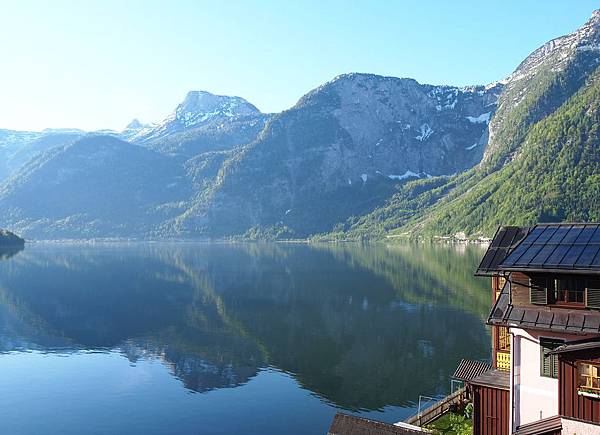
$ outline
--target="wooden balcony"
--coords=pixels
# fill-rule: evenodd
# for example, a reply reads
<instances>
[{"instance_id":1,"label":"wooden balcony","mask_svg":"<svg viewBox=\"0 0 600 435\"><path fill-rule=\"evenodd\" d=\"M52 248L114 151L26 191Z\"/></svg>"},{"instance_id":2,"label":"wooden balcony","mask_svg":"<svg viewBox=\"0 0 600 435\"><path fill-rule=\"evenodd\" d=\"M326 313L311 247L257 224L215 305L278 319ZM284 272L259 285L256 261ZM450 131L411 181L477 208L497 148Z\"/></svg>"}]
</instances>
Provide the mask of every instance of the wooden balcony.
<instances>
[{"instance_id":1,"label":"wooden balcony","mask_svg":"<svg viewBox=\"0 0 600 435\"><path fill-rule=\"evenodd\" d=\"M510 352L506 352L498 351L496 354L496 369L508 371L510 370Z\"/></svg>"}]
</instances>

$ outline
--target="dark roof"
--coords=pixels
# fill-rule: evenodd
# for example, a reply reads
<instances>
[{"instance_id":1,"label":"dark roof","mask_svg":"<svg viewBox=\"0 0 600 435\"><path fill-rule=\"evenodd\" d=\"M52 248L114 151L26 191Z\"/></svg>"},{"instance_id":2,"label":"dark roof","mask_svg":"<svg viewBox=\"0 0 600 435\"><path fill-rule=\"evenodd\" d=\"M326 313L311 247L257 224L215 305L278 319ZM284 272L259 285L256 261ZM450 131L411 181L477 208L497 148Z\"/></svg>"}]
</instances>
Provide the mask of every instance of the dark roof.
<instances>
[{"instance_id":1,"label":"dark roof","mask_svg":"<svg viewBox=\"0 0 600 435\"><path fill-rule=\"evenodd\" d=\"M600 348L600 338L595 338L591 339L580 340L568 342L558 347L549 353L551 354L559 354L580 351L587 350L596 349Z\"/></svg>"},{"instance_id":2,"label":"dark roof","mask_svg":"<svg viewBox=\"0 0 600 435\"><path fill-rule=\"evenodd\" d=\"M550 417L546 418L530 423L519 426L514 434L515 435L534 435L546 433L552 433L556 431L560 431L562 428L562 419L560 415Z\"/></svg>"},{"instance_id":3,"label":"dark roof","mask_svg":"<svg viewBox=\"0 0 600 435\"><path fill-rule=\"evenodd\" d=\"M529 228L525 227L507 226L499 227L476 272L476 275L485 276L498 272L498 266L506 257L513 248L527 235Z\"/></svg>"},{"instance_id":4,"label":"dark roof","mask_svg":"<svg viewBox=\"0 0 600 435\"><path fill-rule=\"evenodd\" d=\"M509 371L495 369L491 369L483 373L470 381L471 384L478 385L500 389L508 390L510 387L510 376Z\"/></svg>"},{"instance_id":5,"label":"dark roof","mask_svg":"<svg viewBox=\"0 0 600 435\"><path fill-rule=\"evenodd\" d=\"M341 413L337 413L334 418L328 432L328 435L396 435L422 435L424 431L415 429L415 430L390 424L354 416Z\"/></svg>"},{"instance_id":6,"label":"dark roof","mask_svg":"<svg viewBox=\"0 0 600 435\"><path fill-rule=\"evenodd\" d=\"M452 377L459 380L465 381L469 381L492 368L492 366L490 363L465 359L462 359L454 373Z\"/></svg>"},{"instance_id":7,"label":"dark roof","mask_svg":"<svg viewBox=\"0 0 600 435\"><path fill-rule=\"evenodd\" d=\"M539 271L600 273L600 224L595 223L591 224L577 223L579 224L541 224L534 226L527 235L499 265L498 269L505 271Z\"/></svg>"},{"instance_id":8,"label":"dark roof","mask_svg":"<svg viewBox=\"0 0 600 435\"><path fill-rule=\"evenodd\" d=\"M493 325L534 329L564 333L579 334L595 334L600 333L600 312L573 309L559 308L554 308L546 306L516 306L510 303L510 299L507 282L501 292L493 307L488 320L488 324Z\"/></svg>"}]
</instances>

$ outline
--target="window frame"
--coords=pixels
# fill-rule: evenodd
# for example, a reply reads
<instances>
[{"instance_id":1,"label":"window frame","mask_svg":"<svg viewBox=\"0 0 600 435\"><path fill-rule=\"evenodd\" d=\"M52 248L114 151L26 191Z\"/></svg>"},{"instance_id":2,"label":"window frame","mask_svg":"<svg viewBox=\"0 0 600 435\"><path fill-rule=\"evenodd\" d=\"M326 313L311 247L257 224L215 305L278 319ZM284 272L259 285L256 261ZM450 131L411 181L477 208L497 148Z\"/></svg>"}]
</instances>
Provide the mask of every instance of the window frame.
<instances>
[{"instance_id":1,"label":"window frame","mask_svg":"<svg viewBox=\"0 0 600 435\"><path fill-rule=\"evenodd\" d=\"M587 283L585 278L574 277L561 275L557 275L553 277L554 283L554 294L552 298L553 302L553 305L581 308L585 308L586 306ZM571 284L579 281L581 285L581 290L575 290L571 288L561 289L559 283L562 281L567 281ZM575 293L581 293L581 301L571 301L570 296ZM562 293L567 296L567 300L559 300L558 294Z\"/></svg>"},{"instance_id":2,"label":"window frame","mask_svg":"<svg viewBox=\"0 0 600 435\"><path fill-rule=\"evenodd\" d=\"M552 337L539 337L540 355L540 376L546 378L558 379L559 363L558 359L558 355L547 355L547 353L555 349L566 342L564 341L566 340ZM545 362L546 358L550 358L550 364L549 372L545 372Z\"/></svg>"},{"instance_id":3,"label":"window frame","mask_svg":"<svg viewBox=\"0 0 600 435\"><path fill-rule=\"evenodd\" d=\"M540 305L560 307L576 309L584 309L588 308L588 294L589 282L596 281L585 277L573 276L566 274L528 274L530 297L530 303L534 305ZM560 283L565 281L570 282L567 286L575 288L580 287L574 291L572 288L559 289L565 286ZM545 303L540 300L540 293L545 295ZM566 300L560 300L559 294L566 295ZM538 292L536 296L540 301L534 302L534 292ZM571 300L576 293L581 300Z\"/></svg>"},{"instance_id":4,"label":"window frame","mask_svg":"<svg viewBox=\"0 0 600 435\"><path fill-rule=\"evenodd\" d=\"M576 384L577 391L600 396L600 362L596 361L582 360L576 362L576 369L577 373ZM597 368L597 376L591 376L583 375L591 379L598 379L598 387L590 387L581 385L581 381L582 373L581 375L580 367L585 364Z\"/></svg>"}]
</instances>

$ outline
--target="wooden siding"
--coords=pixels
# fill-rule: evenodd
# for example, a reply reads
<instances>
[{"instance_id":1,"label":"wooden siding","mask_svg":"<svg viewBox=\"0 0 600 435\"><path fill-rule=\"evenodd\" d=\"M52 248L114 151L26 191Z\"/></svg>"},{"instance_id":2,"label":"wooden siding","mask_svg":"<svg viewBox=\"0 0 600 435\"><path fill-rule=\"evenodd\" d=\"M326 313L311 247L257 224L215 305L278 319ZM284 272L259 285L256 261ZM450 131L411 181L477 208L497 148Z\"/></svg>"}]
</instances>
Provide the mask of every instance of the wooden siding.
<instances>
[{"instance_id":1,"label":"wooden siding","mask_svg":"<svg viewBox=\"0 0 600 435\"><path fill-rule=\"evenodd\" d=\"M512 292L512 299L513 305L518 306L531 306L530 299L529 281L529 277L522 273L518 272L513 272L511 275L511 280L512 284L511 288Z\"/></svg>"},{"instance_id":2,"label":"wooden siding","mask_svg":"<svg viewBox=\"0 0 600 435\"><path fill-rule=\"evenodd\" d=\"M474 413L474 420L473 435L508 435L509 419L509 391L495 388L473 385Z\"/></svg>"},{"instance_id":3,"label":"wooden siding","mask_svg":"<svg viewBox=\"0 0 600 435\"><path fill-rule=\"evenodd\" d=\"M599 424L600 422L600 399L578 395L578 384L577 361L583 361L594 362L600 364L600 350L590 350L582 352L574 352L559 356L559 411L561 415L571 418Z\"/></svg>"}]
</instances>

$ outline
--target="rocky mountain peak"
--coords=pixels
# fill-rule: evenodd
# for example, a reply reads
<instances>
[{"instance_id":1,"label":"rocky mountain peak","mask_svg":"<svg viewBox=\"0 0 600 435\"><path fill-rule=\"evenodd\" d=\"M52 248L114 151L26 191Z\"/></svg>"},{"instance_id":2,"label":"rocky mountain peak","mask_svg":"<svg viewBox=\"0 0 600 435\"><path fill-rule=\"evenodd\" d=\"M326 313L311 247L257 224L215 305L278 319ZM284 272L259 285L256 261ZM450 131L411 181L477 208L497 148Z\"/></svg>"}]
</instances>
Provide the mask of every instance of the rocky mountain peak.
<instances>
[{"instance_id":1,"label":"rocky mountain peak","mask_svg":"<svg viewBox=\"0 0 600 435\"><path fill-rule=\"evenodd\" d=\"M261 113L256 107L241 97L216 95L205 91L189 91L183 102L177 106L170 119L178 121L186 127L188 127L202 123L217 117L225 117L229 118L233 117L251 115Z\"/></svg>"},{"instance_id":2,"label":"rocky mountain peak","mask_svg":"<svg viewBox=\"0 0 600 435\"><path fill-rule=\"evenodd\" d=\"M206 91L189 91L185 98L167 118L160 123L149 128L145 128L130 139L134 141L141 142L158 139L168 135L216 122L221 122L253 116L261 116L262 114L256 107L241 97L216 95Z\"/></svg>"},{"instance_id":3,"label":"rocky mountain peak","mask_svg":"<svg viewBox=\"0 0 600 435\"><path fill-rule=\"evenodd\" d=\"M138 130L143 128L147 125L141 123L137 118L135 118L126 126L124 130Z\"/></svg>"}]
</instances>

